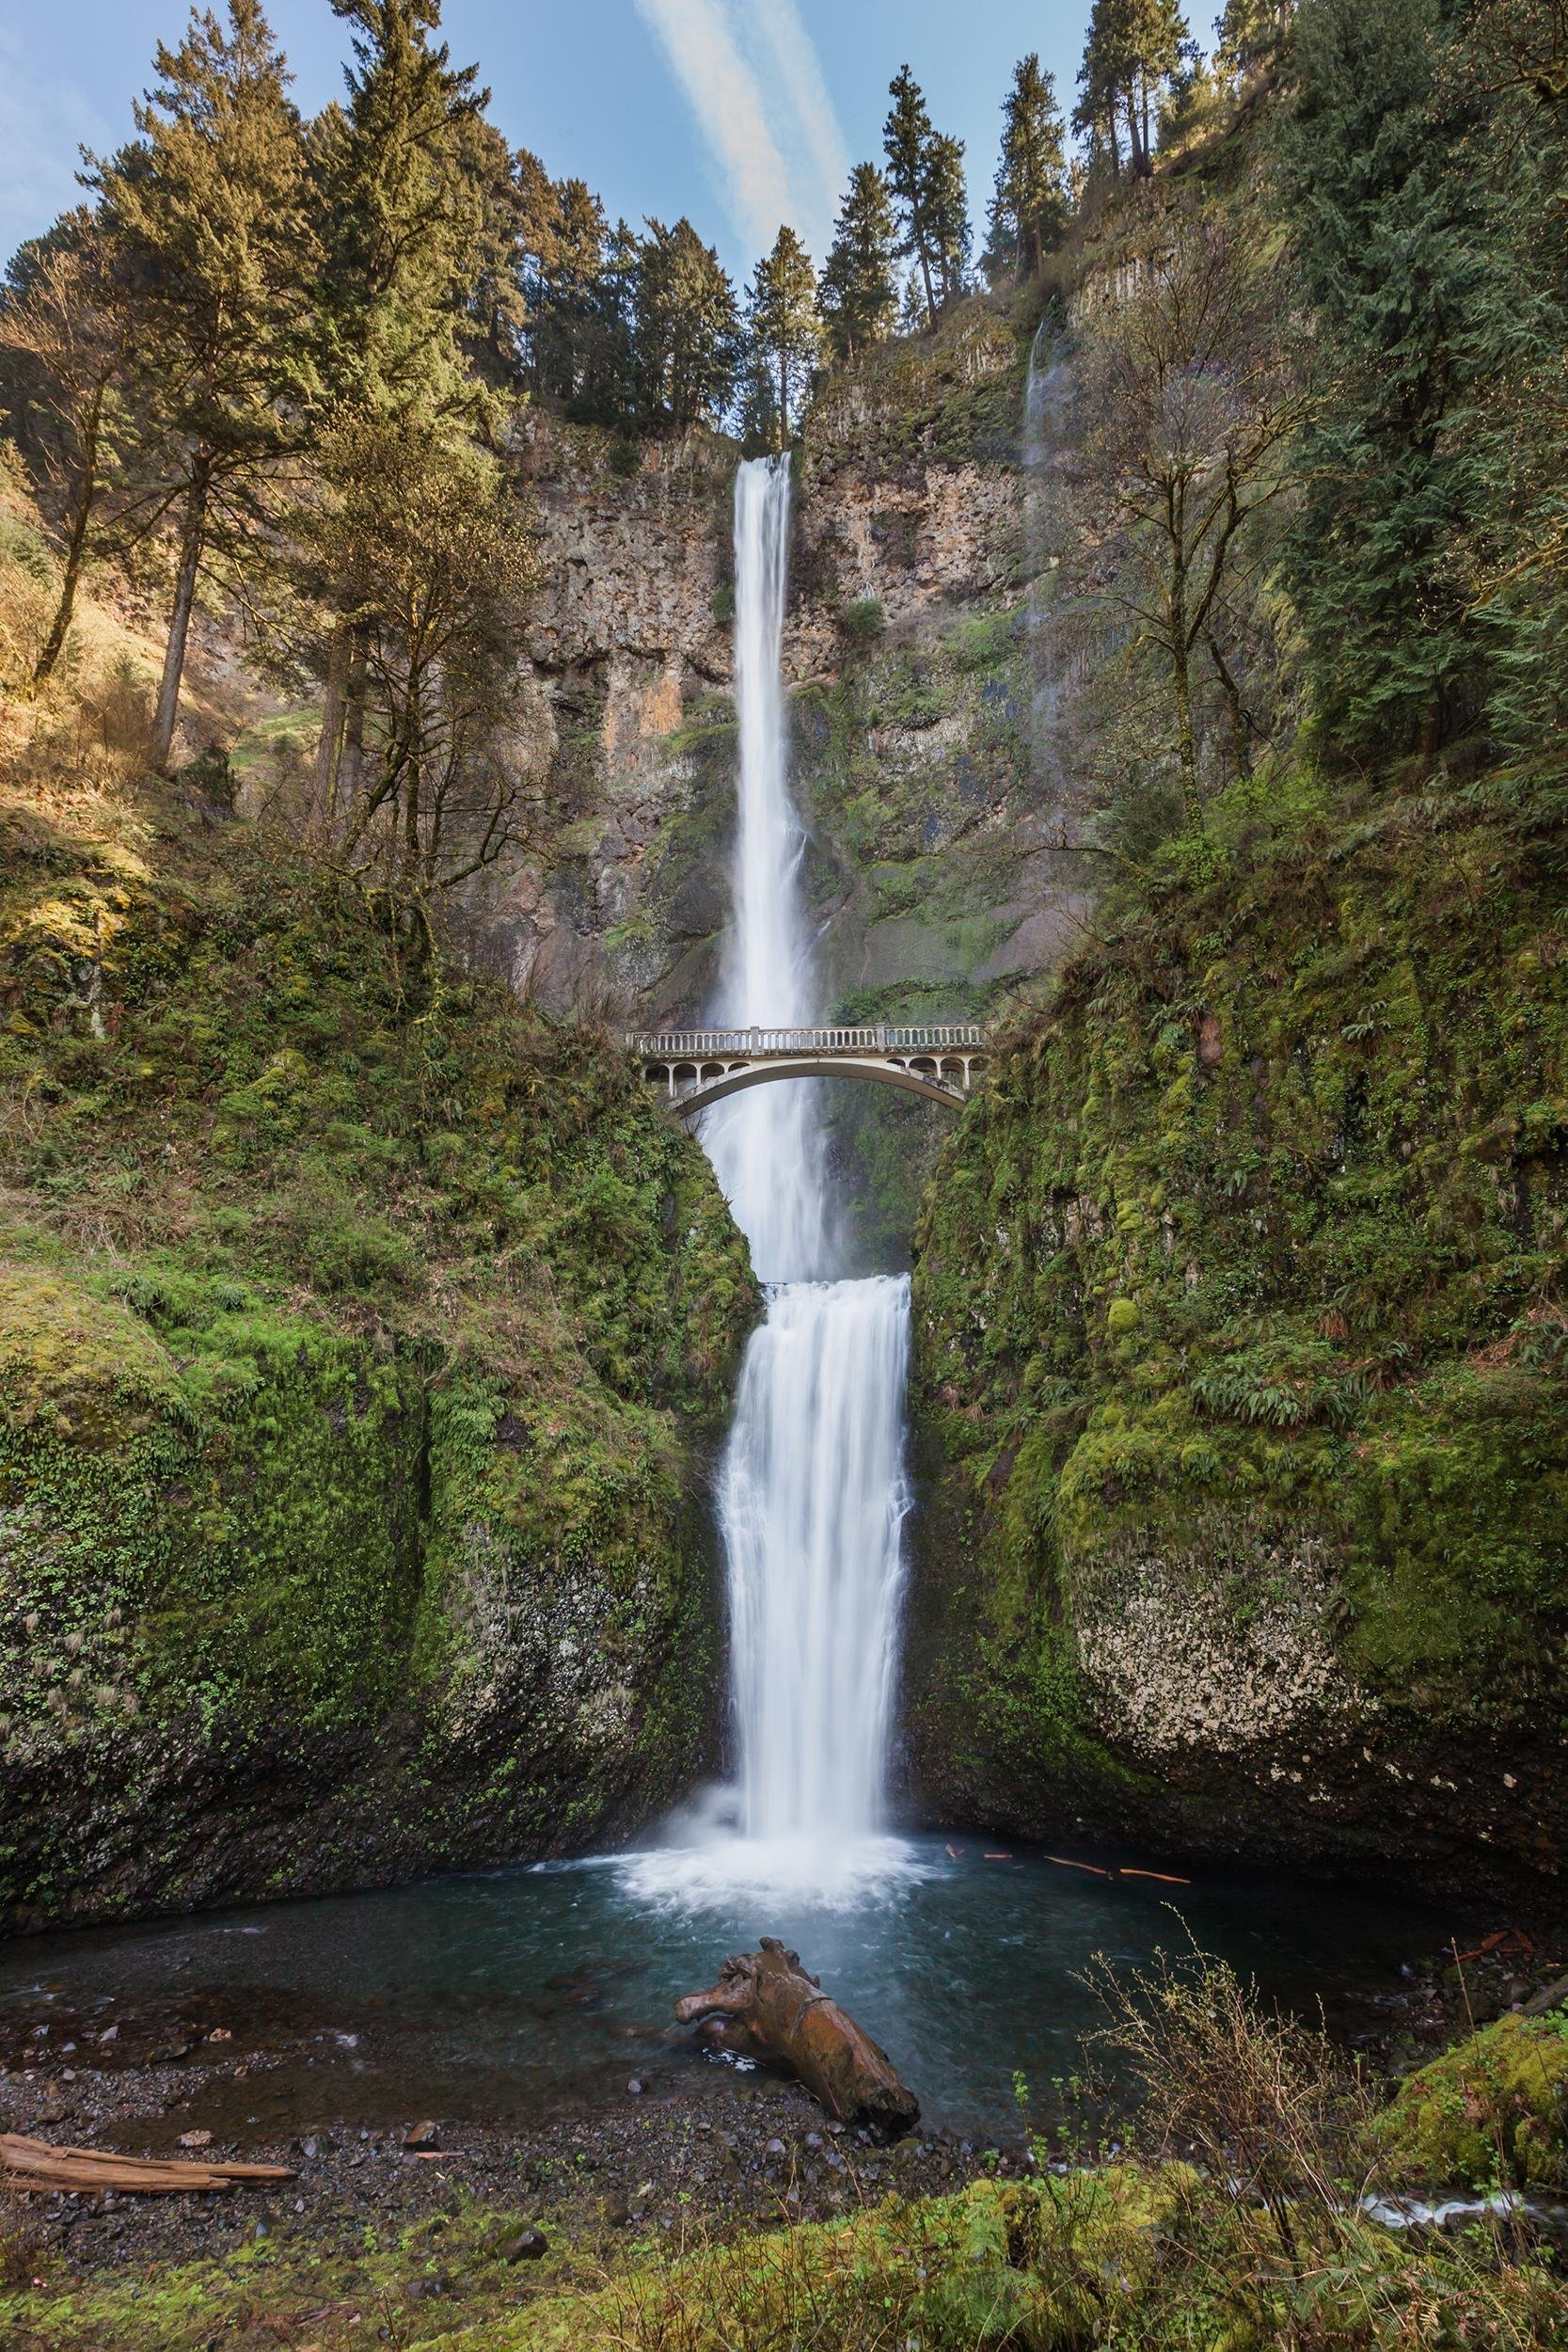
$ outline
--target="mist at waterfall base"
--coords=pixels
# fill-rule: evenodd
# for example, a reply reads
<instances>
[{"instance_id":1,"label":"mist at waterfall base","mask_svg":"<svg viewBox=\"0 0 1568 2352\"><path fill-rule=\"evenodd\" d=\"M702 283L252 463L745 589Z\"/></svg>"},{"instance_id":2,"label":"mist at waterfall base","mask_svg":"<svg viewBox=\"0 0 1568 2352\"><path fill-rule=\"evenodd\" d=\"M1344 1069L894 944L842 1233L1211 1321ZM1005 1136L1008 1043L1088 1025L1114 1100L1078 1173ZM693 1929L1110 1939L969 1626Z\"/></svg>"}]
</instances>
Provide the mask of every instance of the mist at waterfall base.
<instances>
[{"instance_id":1,"label":"mist at waterfall base","mask_svg":"<svg viewBox=\"0 0 1568 2352\"><path fill-rule=\"evenodd\" d=\"M916 1868L911 1847L883 1829L883 1782L895 1688L908 1494L902 1430L911 1310L906 1276L835 1280L839 1251L816 1085L797 1082L751 1088L707 1114L701 1136L766 1288L767 1318L749 1344L715 1497L727 1569L730 1688L737 1777L668 1827L664 1844L623 1864L628 1884L646 1900L720 1904L743 1888L763 1901L796 1897L840 1905L889 1888ZM806 838L789 791L787 723L781 663L788 559L790 474L787 460L760 459L740 467L735 487L736 663L739 751L733 911L714 1022L721 1026L807 1025L819 1016L800 875Z\"/></svg>"}]
</instances>

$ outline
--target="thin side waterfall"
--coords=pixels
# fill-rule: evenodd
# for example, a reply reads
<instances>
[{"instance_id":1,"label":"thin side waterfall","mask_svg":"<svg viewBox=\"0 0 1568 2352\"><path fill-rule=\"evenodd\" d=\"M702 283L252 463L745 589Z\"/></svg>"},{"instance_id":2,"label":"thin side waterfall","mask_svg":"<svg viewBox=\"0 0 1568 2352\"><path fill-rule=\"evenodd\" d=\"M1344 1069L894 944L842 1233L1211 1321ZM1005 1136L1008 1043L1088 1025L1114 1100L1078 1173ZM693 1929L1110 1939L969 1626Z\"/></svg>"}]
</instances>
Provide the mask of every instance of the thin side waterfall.
<instances>
[{"instance_id":1,"label":"thin side waterfall","mask_svg":"<svg viewBox=\"0 0 1568 2352\"><path fill-rule=\"evenodd\" d=\"M767 1288L767 1319L749 1343L717 1492L727 1565L731 1694L738 1781L676 1845L638 1858L633 1872L642 1891L702 1899L750 1889L822 1899L846 1898L903 1868L905 1849L881 1832L902 1584L902 1529L908 1507L903 1414L911 1316L907 1277L835 1280L834 1221L815 1086L780 1082L745 1090L707 1115L702 1138ZM740 751L733 918L713 1019L724 1026L807 1025L819 1016L800 875L805 836L790 796L781 655L787 568L790 480L787 459L750 461L737 470L735 498L736 688Z\"/></svg>"}]
</instances>

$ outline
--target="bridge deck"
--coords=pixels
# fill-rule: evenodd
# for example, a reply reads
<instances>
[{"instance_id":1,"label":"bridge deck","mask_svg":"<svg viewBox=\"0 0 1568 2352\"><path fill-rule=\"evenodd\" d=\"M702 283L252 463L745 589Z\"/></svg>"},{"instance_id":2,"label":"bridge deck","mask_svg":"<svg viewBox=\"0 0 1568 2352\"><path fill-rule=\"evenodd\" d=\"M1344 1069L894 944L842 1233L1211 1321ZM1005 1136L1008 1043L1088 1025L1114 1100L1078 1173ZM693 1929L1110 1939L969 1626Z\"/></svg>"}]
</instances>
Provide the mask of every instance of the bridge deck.
<instances>
[{"instance_id":1,"label":"bridge deck","mask_svg":"<svg viewBox=\"0 0 1568 2352\"><path fill-rule=\"evenodd\" d=\"M644 1078L660 1087L684 1118L759 1082L825 1076L852 1077L895 1087L960 1109L988 1057L984 1031L975 1024L905 1025L881 1024L871 1025L689 1030L634 1033L625 1041L641 1062Z\"/></svg>"}]
</instances>

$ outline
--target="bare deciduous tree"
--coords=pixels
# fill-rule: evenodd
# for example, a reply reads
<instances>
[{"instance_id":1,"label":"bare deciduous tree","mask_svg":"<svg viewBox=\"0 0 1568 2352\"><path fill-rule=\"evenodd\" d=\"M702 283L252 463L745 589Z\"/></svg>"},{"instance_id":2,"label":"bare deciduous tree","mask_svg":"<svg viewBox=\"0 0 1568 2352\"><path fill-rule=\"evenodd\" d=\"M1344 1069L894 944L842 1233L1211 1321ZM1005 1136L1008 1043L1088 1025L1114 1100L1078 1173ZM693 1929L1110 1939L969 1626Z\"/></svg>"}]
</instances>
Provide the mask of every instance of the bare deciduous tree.
<instances>
[{"instance_id":1,"label":"bare deciduous tree","mask_svg":"<svg viewBox=\"0 0 1568 2352\"><path fill-rule=\"evenodd\" d=\"M101 509L116 421L115 408L133 333L133 314L122 274L101 222L84 207L62 223L62 233L44 252L24 287L0 306L0 347L30 364L29 404L43 424L37 434L47 483L59 515L62 573L54 611L33 666L33 689L44 686L60 660L71 621L78 586Z\"/></svg>"},{"instance_id":2,"label":"bare deciduous tree","mask_svg":"<svg viewBox=\"0 0 1568 2352\"><path fill-rule=\"evenodd\" d=\"M1231 712L1235 740L1244 748L1246 713L1221 640L1222 616L1242 561L1248 524L1285 486L1279 459L1301 417L1305 397L1265 235L1249 219L1200 220L1176 207L1148 212L1141 232L1129 292L1091 311L1082 366L1082 433L1074 457L1073 497L1082 531L1096 547L1109 603L1122 613L1132 643L1155 653L1168 680L1186 820L1195 829L1202 820L1194 711L1194 662L1206 651Z\"/></svg>"}]
</instances>

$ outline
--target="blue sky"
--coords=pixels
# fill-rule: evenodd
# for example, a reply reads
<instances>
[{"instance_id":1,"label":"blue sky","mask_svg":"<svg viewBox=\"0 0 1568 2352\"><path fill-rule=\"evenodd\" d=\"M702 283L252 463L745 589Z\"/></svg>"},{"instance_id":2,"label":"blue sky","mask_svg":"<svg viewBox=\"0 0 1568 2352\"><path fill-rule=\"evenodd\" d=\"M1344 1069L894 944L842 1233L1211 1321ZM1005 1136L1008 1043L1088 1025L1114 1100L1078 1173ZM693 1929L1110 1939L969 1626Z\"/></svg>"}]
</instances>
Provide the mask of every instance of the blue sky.
<instances>
[{"instance_id":1,"label":"blue sky","mask_svg":"<svg viewBox=\"0 0 1568 2352\"><path fill-rule=\"evenodd\" d=\"M925 88L937 127L964 138L977 230L994 170L1000 104L1017 57L1033 48L1057 75L1058 94L1070 105L1089 0L446 0L443 26L457 62L476 61L493 92L491 115L512 144L535 148L555 176L579 175L600 193L611 215L691 218L738 280L785 216L792 219L820 264L843 170L879 151L888 79L906 59ZM154 41L177 39L187 13L182 0L0 0L0 261L73 199L77 145L111 149L131 131L130 100L149 83ZM296 72L295 98L309 112L339 92L347 30L325 0L270 0L269 15Z\"/></svg>"}]
</instances>

